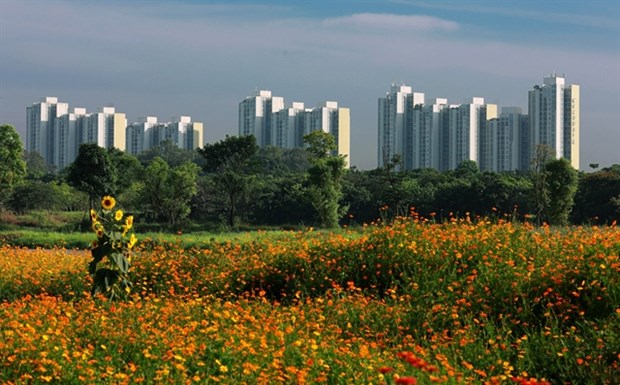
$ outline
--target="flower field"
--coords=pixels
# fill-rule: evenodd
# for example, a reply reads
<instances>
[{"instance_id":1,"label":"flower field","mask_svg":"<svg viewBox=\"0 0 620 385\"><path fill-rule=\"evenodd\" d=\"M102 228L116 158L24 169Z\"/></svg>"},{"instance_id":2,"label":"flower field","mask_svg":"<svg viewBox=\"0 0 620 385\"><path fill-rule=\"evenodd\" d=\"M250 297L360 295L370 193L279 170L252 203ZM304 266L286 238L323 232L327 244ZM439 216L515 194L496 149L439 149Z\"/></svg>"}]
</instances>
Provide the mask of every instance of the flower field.
<instances>
[{"instance_id":1,"label":"flower field","mask_svg":"<svg viewBox=\"0 0 620 385\"><path fill-rule=\"evenodd\" d=\"M128 301L111 301L89 295L93 281L88 272L91 252L60 249L25 249L5 246L0 248L0 383L14 384L153 383L190 384L417 384L615 384L620 376L620 230L616 227L535 228L525 224L461 220L439 225L409 217L389 226L372 226L347 234L292 233L290 237L259 241L210 243L201 248L186 249L176 244L139 243L134 250L130 274L133 285Z\"/></svg>"}]
</instances>

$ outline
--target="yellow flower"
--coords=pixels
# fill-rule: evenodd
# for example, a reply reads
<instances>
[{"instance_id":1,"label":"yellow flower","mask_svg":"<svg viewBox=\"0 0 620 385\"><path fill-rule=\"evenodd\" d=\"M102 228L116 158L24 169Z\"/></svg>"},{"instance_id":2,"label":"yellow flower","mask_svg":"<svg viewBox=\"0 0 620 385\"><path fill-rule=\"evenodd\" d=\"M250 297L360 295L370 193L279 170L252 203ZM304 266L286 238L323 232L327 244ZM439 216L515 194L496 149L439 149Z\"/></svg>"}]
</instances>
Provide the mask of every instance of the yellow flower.
<instances>
[{"instance_id":1,"label":"yellow flower","mask_svg":"<svg viewBox=\"0 0 620 385\"><path fill-rule=\"evenodd\" d=\"M104 231L103 230L103 226L100 222L96 221L94 222L93 222L91 227L94 232Z\"/></svg>"},{"instance_id":2,"label":"yellow flower","mask_svg":"<svg viewBox=\"0 0 620 385\"><path fill-rule=\"evenodd\" d=\"M120 221L121 220L123 216L123 212L121 210L117 210L115 213L115 219L116 221Z\"/></svg>"},{"instance_id":3,"label":"yellow flower","mask_svg":"<svg viewBox=\"0 0 620 385\"><path fill-rule=\"evenodd\" d=\"M91 208L90 211L91 222L93 222L97 221L97 214L95 210Z\"/></svg>"},{"instance_id":4,"label":"yellow flower","mask_svg":"<svg viewBox=\"0 0 620 385\"><path fill-rule=\"evenodd\" d=\"M101 202L101 206L106 210L110 210L115 207L116 202L114 198L110 196L104 196Z\"/></svg>"},{"instance_id":5,"label":"yellow flower","mask_svg":"<svg viewBox=\"0 0 620 385\"><path fill-rule=\"evenodd\" d=\"M133 225L133 215L132 217L131 215L126 217L125 222L126 229L127 231L131 229Z\"/></svg>"},{"instance_id":6,"label":"yellow flower","mask_svg":"<svg viewBox=\"0 0 620 385\"><path fill-rule=\"evenodd\" d=\"M137 241L136 235L132 233L131 235L127 246L129 249L133 248L133 247Z\"/></svg>"}]
</instances>

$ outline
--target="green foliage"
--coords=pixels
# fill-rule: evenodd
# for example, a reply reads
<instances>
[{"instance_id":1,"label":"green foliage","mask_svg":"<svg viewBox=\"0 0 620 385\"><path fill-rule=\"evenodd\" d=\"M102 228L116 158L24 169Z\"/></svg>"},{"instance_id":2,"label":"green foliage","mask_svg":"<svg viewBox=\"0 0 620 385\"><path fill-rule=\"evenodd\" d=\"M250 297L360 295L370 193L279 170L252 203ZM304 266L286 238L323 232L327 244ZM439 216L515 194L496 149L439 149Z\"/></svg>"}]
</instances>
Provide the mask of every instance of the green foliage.
<instances>
[{"instance_id":1,"label":"green foliage","mask_svg":"<svg viewBox=\"0 0 620 385\"><path fill-rule=\"evenodd\" d=\"M111 300L127 298L133 284L129 279L129 271L131 259L131 250L136 243L137 239L132 229L133 225L133 216L127 216L119 209L113 211L116 204L115 199L109 196L104 196L101 202L101 209L98 213L92 208L90 212L92 230L97 234L97 240L93 243L91 251L92 259L87 269L93 280L92 295L103 294Z\"/></svg>"},{"instance_id":2,"label":"green foliage","mask_svg":"<svg viewBox=\"0 0 620 385\"><path fill-rule=\"evenodd\" d=\"M168 139L163 141L158 145L150 148L139 154L137 158L144 167L148 166L156 157L163 159L170 167L174 168L188 162L196 162L199 160L198 153L194 149L189 150L180 148L171 140Z\"/></svg>"},{"instance_id":3,"label":"green foliage","mask_svg":"<svg viewBox=\"0 0 620 385\"><path fill-rule=\"evenodd\" d=\"M596 172L580 174L578 187L575 198L575 205L572 214L572 220L576 223L611 223L614 221L620 221L620 204L615 204L616 200L620 203L620 165L616 165Z\"/></svg>"},{"instance_id":4,"label":"green foliage","mask_svg":"<svg viewBox=\"0 0 620 385\"><path fill-rule=\"evenodd\" d=\"M536 220L539 225L543 224L545 209L549 206L551 198L549 192L547 181L548 174L546 168L547 163L554 159L553 149L546 145L537 145L535 156L532 162L531 169L532 185L533 187L530 196L530 204L535 214Z\"/></svg>"},{"instance_id":5,"label":"green foliage","mask_svg":"<svg viewBox=\"0 0 620 385\"><path fill-rule=\"evenodd\" d=\"M551 224L558 225L564 225L568 224L568 220L574 203L574 197L577 190L578 182L577 170L573 169L569 161L565 157L557 160L553 160L547 163L545 167L546 176L546 186L549 196L549 203L545 210L546 217L549 218Z\"/></svg>"},{"instance_id":6,"label":"green foliage","mask_svg":"<svg viewBox=\"0 0 620 385\"><path fill-rule=\"evenodd\" d=\"M88 198L81 193L65 183L59 183L55 181L46 182L36 179L26 179L15 186L15 193L10 202L10 207L17 213L21 214L35 210L66 211L83 209L84 205Z\"/></svg>"},{"instance_id":7,"label":"green foliage","mask_svg":"<svg viewBox=\"0 0 620 385\"><path fill-rule=\"evenodd\" d=\"M41 154L35 151L31 152L25 152L24 157L26 164L28 178L39 179L52 172L46 163L45 160Z\"/></svg>"},{"instance_id":8,"label":"green foliage","mask_svg":"<svg viewBox=\"0 0 620 385\"><path fill-rule=\"evenodd\" d=\"M255 166L251 163L258 150L258 146L254 136L249 135L240 137L228 136L222 141L212 144L206 144L204 148L197 150L204 158L206 162L204 166L205 170L213 175L214 181L219 191L223 192L226 198L224 202L228 212L227 218L227 222L230 227L234 227L237 216L237 210L239 206L243 207L246 204L245 199L254 185Z\"/></svg>"},{"instance_id":9,"label":"green foliage","mask_svg":"<svg viewBox=\"0 0 620 385\"><path fill-rule=\"evenodd\" d=\"M132 184L140 179L144 170L138 159L134 156L112 147L107 150L111 162L116 170L118 171L115 189L116 194L121 194L131 188Z\"/></svg>"},{"instance_id":10,"label":"green foliage","mask_svg":"<svg viewBox=\"0 0 620 385\"><path fill-rule=\"evenodd\" d=\"M141 206L145 211L162 218L172 226L176 226L182 221L187 218L190 212L190 204L191 200L197 193L197 180L199 169L196 164L189 162L185 163L178 167L171 169L163 159L156 156L146 169L139 195L141 202Z\"/></svg>"},{"instance_id":11,"label":"green foliage","mask_svg":"<svg viewBox=\"0 0 620 385\"><path fill-rule=\"evenodd\" d=\"M2 211L5 203L10 197L14 186L24 178L26 174L26 164L22 157L23 151L23 145L18 133L10 124L0 125L0 211Z\"/></svg>"},{"instance_id":12,"label":"green foliage","mask_svg":"<svg viewBox=\"0 0 620 385\"><path fill-rule=\"evenodd\" d=\"M72 186L88 195L90 207L94 208L94 202L102 196L115 193L117 178L118 180L117 170L107 151L96 144L91 143L80 145L75 161L68 166L67 175L67 182Z\"/></svg>"},{"instance_id":13,"label":"green foliage","mask_svg":"<svg viewBox=\"0 0 620 385\"><path fill-rule=\"evenodd\" d=\"M331 135L320 130L317 130L303 137L309 147L307 149L310 155L310 161L312 165L308 170L308 183L307 192L309 199L317 213L319 224L321 227L328 228L338 227L339 221L346 211L346 208L341 206L340 201L343 196L341 180L345 170L346 163L344 157L339 155L330 155L332 151L336 149L336 145L335 138Z\"/></svg>"}]
</instances>

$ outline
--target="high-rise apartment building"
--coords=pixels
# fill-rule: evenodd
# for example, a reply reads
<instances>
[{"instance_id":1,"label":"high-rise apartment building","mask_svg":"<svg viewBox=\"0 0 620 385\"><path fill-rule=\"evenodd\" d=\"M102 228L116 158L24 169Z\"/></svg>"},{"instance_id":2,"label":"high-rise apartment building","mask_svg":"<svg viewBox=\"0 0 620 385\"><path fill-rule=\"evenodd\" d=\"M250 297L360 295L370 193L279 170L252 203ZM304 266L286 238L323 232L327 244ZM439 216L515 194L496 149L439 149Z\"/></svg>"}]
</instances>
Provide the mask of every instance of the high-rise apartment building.
<instances>
[{"instance_id":1,"label":"high-rise apartment building","mask_svg":"<svg viewBox=\"0 0 620 385\"><path fill-rule=\"evenodd\" d=\"M153 131L150 129L157 124L157 117L151 116L137 118L139 120L127 126L126 133L126 152L132 154L137 155L149 147L148 143L153 142L146 136Z\"/></svg>"},{"instance_id":2,"label":"high-rise apartment building","mask_svg":"<svg viewBox=\"0 0 620 385\"><path fill-rule=\"evenodd\" d=\"M410 130L410 134L404 136L409 139L406 145L406 154L411 154L411 156L406 156L407 162L404 166L409 169L426 168L432 168L439 169L440 161L440 134L443 121L446 115L441 113L447 104L447 99L442 98L438 98L431 104L419 104L413 107L413 124Z\"/></svg>"},{"instance_id":3,"label":"high-rise apartment building","mask_svg":"<svg viewBox=\"0 0 620 385\"><path fill-rule=\"evenodd\" d=\"M284 108L284 99L280 97L273 97L271 91L261 90L254 96L246 98L239 104L239 113L238 132L240 136L254 135L260 148L269 145L284 148L305 147L304 136L312 131L321 130L334 136L337 148L333 154L345 155L347 167L350 161L350 112L348 108L339 107L336 101L327 101L312 109L304 107L304 103L295 102L288 108Z\"/></svg>"},{"instance_id":4,"label":"high-rise apartment building","mask_svg":"<svg viewBox=\"0 0 620 385\"><path fill-rule=\"evenodd\" d=\"M527 158L523 161L524 148L527 149L529 145L528 140L528 133L527 116L522 114L522 109L519 107L505 107L501 109L500 117L490 119L487 123L487 128L485 134L481 136L481 141L487 150L481 155L480 162L480 170L487 171L500 172L518 170L528 170Z\"/></svg>"},{"instance_id":5,"label":"high-rise apartment building","mask_svg":"<svg viewBox=\"0 0 620 385\"><path fill-rule=\"evenodd\" d=\"M57 118L56 122L57 128L53 147L55 147L53 164L60 170L66 167L77 157L77 153L80 143L82 143L80 134L83 130L85 124L86 112L85 108L74 108L73 113L67 113Z\"/></svg>"},{"instance_id":6,"label":"high-rise apartment building","mask_svg":"<svg viewBox=\"0 0 620 385\"><path fill-rule=\"evenodd\" d=\"M537 85L528 93L530 158L534 158L538 145L546 145L552 148L557 158L563 157L569 160L574 168L579 169L579 152L580 146L579 142L580 130L580 87L576 85L567 85L564 76L554 75L545 78L542 86Z\"/></svg>"},{"instance_id":7,"label":"high-rise apartment building","mask_svg":"<svg viewBox=\"0 0 620 385\"><path fill-rule=\"evenodd\" d=\"M487 120L497 116L497 106L493 104L485 104L484 99L479 97L473 98L471 102L458 105L449 105L446 98L436 98L432 104L426 104L424 93L413 92L411 87L404 85L392 85L390 92L378 100L378 166L382 167L393 160L395 155L399 157L403 169L432 168L443 170L455 169L462 161L469 160L479 162L480 153L486 151L487 147L481 146L480 135L486 131Z\"/></svg>"},{"instance_id":8,"label":"high-rise apartment building","mask_svg":"<svg viewBox=\"0 0 620 385\"><path fill-rule=\"evenodd\" d=\"M55 148L57 125L57 118L67 113L69 108L67 103L59 103L57 97L46 97L31 106L26 108L27 115L26 120L26 149L30 152L38 152L45 160L49 164L55 164Z\"/></svg>"},{"instance_id":9,"label":"high-rise apartment building","mask_svg":"<svg viewBox=\"0 0 620 385\"><path fill-rule=\"evenodd\" d=\"M424 104L424 94L413 92L411 87L404 85L392 85L390 91L383 97L378 99L378 166L382 167L396 156L400 157L406 167L412 167L413 162L414 140L414 133L406 128L413 126L413 111L415 106Z\"/></svg>"},{"instance_id":10,"label":"high-rise apartment building","mask_svg":"<svg viewBox=\"0 0 620 385\"><path fill-rule=\"evenodd\" d=\"M272 121L274 114L283 109L284 109L284 97L273 96L270 90L259 90L256 95L245 98L239 105L239 136L254 135L259 146L264 146L271 145L272 135Z\"/></svg>"},{"instance_id":11,"label":"high-rise apartment building","mask_svg":"<svg viewBox=\"0 0 620 385\"><path fill-rule=\"evenodd\" d=\"M476 161L482 171L508 171L529 169L531 161L535 155L537 146L543 144L552 148L556 156L567 158L575 169L579 167L580 105L580 89L578 85L566 85L563 77L554 75L544 79L544 84L529 91L529 114L523 114L519 107L504 108L498 117L498 105L485 103L484 98L475 97L469 102L458 105L448 104L446 99L437 99L431 104L425 104L423 93L414 93L411 87L403 85L392 87L385 97L378 99L378 167L382 167L397 154L404 169L433 168L443 171L453 169L466 160Z\"/></svg>"},{"instance_id":12,"label":"high-rise apartment building","mask_svg":"<svg viewBox=\"0 0 620 385\"><path fill-rule=\"evenodd\" d=\"M350 145L350 109L338 107L338 103L334 101L327 101L308 112L309 121L306 125L308 128L306 133L321 130L332 135L335 139L336 145L333 155L345 155L346 167L349 167Z\"/></svg>"},{"instance_id":13,"label":"high-rise apartment building","mask_svg":"<svg viewBox=\"0 0 620 385\"><path fill-rule=\"evenodd\" d=\"M151 116L138 118L138 121L127 126L126 134L127 152L133 154L138 154L153 147L159 146L163 141L170 141L178 147L182 149L192 150L202 146L204 138L204 128L202 123L192 121L190 116L173 117L169 123L158 123L157 117Z\"/></svg>"},{"instance_id":14,"label":"high-rise apartment building","mask_svg":"<svg viewBox=\"0 0 620 385\"><path fill-rule=\"evenodd\" d=\"M138 122L128 126L125 114L116 111L114 107L105 107L95 113L87 113L85 108L75 108L71 114L67 103L59 103L57 97L47 97L27 108L26 143L27 151L40 153L48 164L59 170L64 168L75 160L80 145L86 143L94 143L104 148L115 148L133 154L137 154L168 139L181 148L186 149L194 149L204 144L204 128L201 122L192 122L189 116L173 118L171 123L159 124L156 117L141 118Z\"/></svg>"},{"instance_id":15,"label":"high-rise apartment building","mask_svg":"<svg viewBox=\"0 0 620 385\"><path fill-rule=\"evenodd\" d=\"M304 146L304 142L303 137L309 132L307 128L306 110L303 103L299 102L293 102L291 107L282 109L274 113L271 132L272 136L271 141L272 145L277 147L289 149Z\"/></svg>"}]
</instances>

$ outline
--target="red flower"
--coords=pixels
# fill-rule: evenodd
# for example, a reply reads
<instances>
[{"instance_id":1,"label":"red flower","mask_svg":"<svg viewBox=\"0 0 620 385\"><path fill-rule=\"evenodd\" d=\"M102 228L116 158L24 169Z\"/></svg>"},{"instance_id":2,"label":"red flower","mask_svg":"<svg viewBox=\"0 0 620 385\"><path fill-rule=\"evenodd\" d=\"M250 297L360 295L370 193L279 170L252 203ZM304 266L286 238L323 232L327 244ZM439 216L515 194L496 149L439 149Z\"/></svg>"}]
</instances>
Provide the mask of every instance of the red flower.
<instances>
[{"instance_id":1,"label":"red flower","mask_svg":"<svg viewBox=\"0 0 620 385\"><path fill-rule=\"evenodd\" d=\"M381 374L385 374L390 372L394 369L390 367L382 366L384 367L380 367L378 370Z\"/></svg>"},{"instance_id":2,"label":"red flower","mask_svg":"<svg viewBox=\"0 0 620 385\"><path fill-rule=\"evenodd\" d=\"M408 385L413 385L417 384L417 379L413 377L399 377L395 379L395 383L397 384Z\"/></svg>"}]
</instances>

